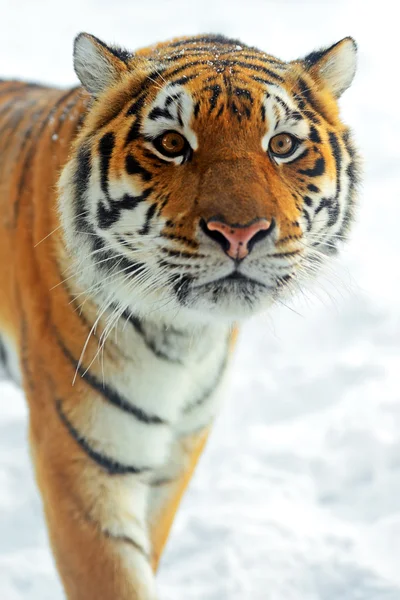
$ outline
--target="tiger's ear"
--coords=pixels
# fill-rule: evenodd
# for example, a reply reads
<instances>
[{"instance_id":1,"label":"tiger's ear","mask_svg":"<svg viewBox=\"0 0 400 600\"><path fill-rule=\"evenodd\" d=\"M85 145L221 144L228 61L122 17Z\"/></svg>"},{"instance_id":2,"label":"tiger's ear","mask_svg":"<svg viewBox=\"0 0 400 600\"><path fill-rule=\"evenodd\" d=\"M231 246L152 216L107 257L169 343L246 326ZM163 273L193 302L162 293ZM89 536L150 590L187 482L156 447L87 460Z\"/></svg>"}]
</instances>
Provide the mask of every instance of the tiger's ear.
<instances>
[{"instance_id":1,"label":"tiger's ear","mask_svg":"<svg viewBox=\"0 0 400 600\"><path fill-rule=\"evenodd\" d=\"M75 38L74 45L74 69L80 81L87 91L93 95L96 96L112 85L117 82L128 69L126 62L130 57L129 53L121 49L107 46L106 44L94 36L87 33L81 33Z\"/></svg>"},{"instance_id":2,"label":"tiger's ear","mask_svg":"<svg viewBox=\"0 0 400 600\"><path fill-rule=\"evenodd\" d=\"M342 94L351 84L356 71L357 55L357 46L352 37L347 37L328 48L315 51L309 54L301 61L303 65L317 83L326 88L338 99Z\"/></svg>"}]
</instances>

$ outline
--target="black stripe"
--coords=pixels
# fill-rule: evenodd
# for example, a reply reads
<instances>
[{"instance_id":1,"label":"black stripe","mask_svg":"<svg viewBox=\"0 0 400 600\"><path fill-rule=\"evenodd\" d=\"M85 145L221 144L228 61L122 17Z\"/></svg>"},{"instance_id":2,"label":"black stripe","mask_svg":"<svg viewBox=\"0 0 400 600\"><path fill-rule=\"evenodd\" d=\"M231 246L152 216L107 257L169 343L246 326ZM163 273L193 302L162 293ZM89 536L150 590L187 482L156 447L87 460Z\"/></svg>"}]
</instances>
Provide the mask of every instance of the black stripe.
<instances>
[{"instance_id":1,"label":"black stripe","mask_svg":"<svg viewBox=\"0 0 400 600\"><path fill-rule=\"evenodd\" d=\"M1 338L0 339L0 365L2 365L6 372L7 376L9 376L10 375L7 362L8 362L6 350Z\"/></svg>"},{"instance_id":2,"label":"black stripe","mask_svg":"<svg viewBox=\"0 0 400 600\"><path fill-rule=\"evenodd\" d=\"M277 243L279 246L289 241L300 240L302 236L300 235L288 235L283 238L279 239Z\"/></svg>"},{"instance_id":3,"label":"black stripe","mask_svg":"<svg viewBox=\"0 0 400 600\"><path fill-rule=\"evenodd\" d=\"M125 465L114 460L94 450L87 441L75 428L69 420L63 410L61 400L57 399L55 404L57 412L61 421L64 425L71 436L77 443L80 447L95 463L109 474L112 475L140 474L152 470L148 467L139 467L131 465Z\"/></svg>"},{"instance_id":4,"label":"black stripe","mask_svg":"<svg viewBox=\"0 0 400 600\"><path fill-rule=\"evenodd\" d=\"M131 175L140 175L144 181L149 182L152 178L152 174L141 165L131 154L126 155L125 163L126 171Z\"/></svg>"},{"instance_id":5,"label":"black stripe","mask_svg":"<svg viewBox=\"0 0 400 600\"><path fill-rule=\"evenodd\" d=\"M137 333L142 337L143 341L148 349L158 358L162 359L175 364L182 364L182 361L180 359L172 358L167 354L159 349L151 339L147 335L143 324L141 320L135 315L127 310L122 313L121 317L131 324Z\"/></svg>"},{"instance_id":6,"label":"black stripe","mask_svg":"<svg viewBox=\"0 0 400 600\"><path fill-rule=\"evenodd\" d=\"M130 107L127 112L127 116L135 115L135 120L131 126L124 144L125 147L140 137L141 118L139 113L145 104L146 100L146 95L142 94Z\"/></svg>"},{"instance_id":7,"label":"black stripe","mask_svg":"<svg viewBox=\"0 0 400 600\"><path fill-rule=\"evenodd\" d=\"M239 97L243 97L247 99L252 105L254 101L251 91L245 88L240 88L236 87L235 89L234 87L234 94Z\"/></svg>"},{"instance_id":8,"label":"black stripe","mask_svg":"<svg viewBox=\"0 0 400 600\"><path fill-rule=\"evenodd\" d=\"M170 485L171 483L175 483L176 480L171 478L160 478L152 480L149 481L149 485L152 487L161 487L165 485Z\"/></svg>"},{"instance_id":9,"label":"black stripe","mask_svg":"<svg viewBox=\"0 0 400 600\"><path fill-rule=\"evenodd\" d=\"M332 204L332 198L325 198L325 197L321 199L315 211L314 216L316 215L320 212L325 208L329 209L328 210L328 212L330 212Z\"/></svg>"},{"instance_id":10,"label":"black stripe","mask_svg":"<svg viewBox=\"0 0 400 600\"><path fill-rule=\"evenodd\" d=\"M169 95L165 101L165 106L168 107L172 104L173 104L182 97L182 92L178 92L172 95Z\"/></svg>"},{"instance_id":11,"label":"black stripe","mask_svg":"<svg viewBox=\"0 0 400 600\"><path fill-rule=\"evenodd\" d=\"M164 63L181 61L182 57L186 60L206 54L212 54L213 56L212 60L215 66L219 66L222 57L231 57L231 60L235 60L236 56L246 60L257 61L281 69L285 69L287 64L277 59L265 55L244 53L243 51L236 48L229 47L231 48L218 49L219 58L215 60L215 47L211 46L200 46L196 45L186 50L183 57L182 53L176 51L161 59ZM246 48L243 44L239 44L244 48Z\"/></svg>"},{"instance_id":12,"label":"black stripe","mask_svg":"<svg viewBox=\"0 0 400 600\"><path fill-rule=\"evenodd\" d=\"M359 182L360 176L360 171L356 156L356 152L349 137L348 131L343 138L345 146L351 157L351 161L346 168L346 174L349 179L349 187L347 201L347 205L346 205L342 220L342 225L339 231L336 235L339 240L343 235L347 233L350 224L354 215L354 198L356 187Z\"/></svg>"},{"instance_id":13,"label":"black stripe","mask_svg":"<svg viewBox=\"0 0 400 600\"><path fill-rule=\"evenodd\" d=\"M197 73L185 76L184 76L175 80L169 81L169 85L172 86L184 85L188 83L188 82L197 78L200 76L200 73Z\"/></svg>"},{"instance_id":14,"label":"black stripe","mask_svg":"<svg viewBox=\"0 0 400 600\"><path fill-rule=\"evenodd\" d=\"M0 362L3 362L1 363L6 364L7 360L5 348L1 338L0 339Z\"/></svg>"},{"instance_id":15,"label":"black stripe","mask_svg":"<svg viewBox=\"0 0 400 600\"><path fill-rule=\"evenodd\" d=\"M301 252L298 250L294 250L296 251L290 251L278 253L275 253L269 256L272 258L277 257L279 258L290 257L298 255ZM298 227L298 222L297 225Z\"/></svg>"},{"instance_id":16,"label":"black stripe","mask_svg":"<svg viewBox=\"0 0 400 600\"><path fill-rule=\"evenodd\" d=\"M244 62L240 61L233 61L230 66L239 66L265 74L279 82L283 82L284 78L267 68L257 64Z\"/></svg>"},{"instance_id":17,"label":"black stripe","mask_svg":"<svg viewBox=\"0 0 400 600\"><path fill-rule=\"evenodd\" d=\"M307 222L306 228L307 232L311 230L312 226L312 222L309 214L308 211L303 208L303 210L302 212ZM314 217L317 212L315 210Z\"/></svg>"},{"instance_id":18,"label":"black stripe","mask_svg":"<svg viewBox=\"0 0 400 600\"><path fill-rule=\"evenodd\" d=\"M88 187L91 173L91 158L90 147L85 144L80 147L77 153L76 158L77 166L74 172L73 179L74 191L75 225L77 230L92 233L94 232L87 219L89 212L87 206L83 211L83 197Z\"/></svg>"},{"instance_id":19,"label":"black stripe","mask_svg":"<svg viewBox=\"0 0 400 600\"><path fill-rule=\"evenodd\" d=\"M102 531L105 537L112 540L125 543L130 545L134 547L138 551L148 560L151 558L149 556L141 545L130 537L123 535L117 535L113 534L107 530Z\"/></svg>"},{"instance_id":20,"label":"black stripe","mask_svg":"<svg viewBox=\"0 0 400 600\"><path fill-rule=\"evenodd\" d=\"M138 232L139 235L146 235L148 234L150 229L150 225L156 211L157 207L157 203L156 202L151 205L150 206L147 211L144 225L142 227Z\"/></svg>"},{"instance_id":21,"label":"black stripe","mask_svg":"<svg viewBox=\"0 0 400 600\"><path fill-rule=\"evenodd\" d=\"M165 118L169 120L173 120L173 116L171 114L167 109L158 107L154 107L150 112L148 116L149 120L156 120L159 118Z\"/></svg>"},{"instance_id":22,"label":"black stripe","mask_svg":"<svg viewBox=\"0 0 400 600\"><path fill-rule=\"evenodd\" d=\"M73 356L67 348L58 333L56 332L57 341L61 349L68 360L73 366L75 371L79 374L81 378L85 381L102 397L114 406L133 416L140 422L150 425L167 425L166 421L155 415L149 414L145 412L140 408L129 402L110 386L104 382L100 381L88 371L85 374L85 369Z\"/></svg>"},{"instance_id":23,"label":"black stripe","mask_svg":"<svg viewBox=\"0 0 400 600\"><path fill-rule=\"evenodd\" d=\"M228 361L228 354L227 350L226 350L222 361L220 365L216 376L215 377L213 382L201 396L187 405L183 411L186 415L196 409L205 404L210 397L216 390L221 381L227 365Z\"/></svg>"},{"instance_id":24,"label":"black stripe","mask_svg":"<svg viewBox=\"0 0 400 600\"><path fill-rule=\"evenodd\" d=\"M222 114L224 110L224 105L222 104L219 109L217 115L216 113L216 118L220 117Z\"/></svg>"},{"instance_id":25,"label":"black stripe","mask_svg":"<svg viewBox=\"0 0 400 600\"><path fill-rule=\"evenodd\" d=\"M331 209L329 211L329 219L327 225L329 228L336 223L339 217L340 209L339 197L341 190L341 185L340 178L342 166L342 152L336 134L330 131L329 136L329 140L332 150L333 155L335 159L336 169L336 192L333 201Z\"/></svg>"},{"instance_id":26,"label":"black stripe","mask_svg":"<svg viewBox=\"0 0 400 600\"><path fill-rule=\"evenodd\" d=\"M108 132L101 138L99 143L100 163L100 168L101 188L107 199L109 199L108 186L108 179L110 163L112 155L115 145L115 136L113 132Z\"/></svg>"},{"instance_id":27,"label":"black stripe","mask_svg":"<svg viewBox=\"0 0 400 600\"><path fill-rule=\"evenodd\" d=\"M167 248L161 247L160 249L163 253L169 255L167 256L177 257L188 258L192 260L195 259L204 258L207 256L203 254L195 254L179 250L174 250Z\"/></svg>"},{"instance_id":28,"label":"black stripe","mask_svg":"<svg viewBox=\"0 0 400 600\"><path fill-rule=\"evenodd\" d=\"M204 60L199 60L201 61L197 61L183 64L173 69L169 72L167 72L166 77L169 81L170 80L178 74L185 70L190 69L198 65L200 66L203 65L208 65L208 62Z\"/></svg>"},{"instance_id":29,"label":"black stripe","mask_svg":"<svg viewBox=\"0 0 400 600\"><path fill-rule=\"evenodd\" d=\"M309 137L310 141L314 142L315 143L320 143L321 141L320 135L319 135L318 131L315 126L311 126L310 128Z\"/></svg>"},{"instance_id":30,"label":"black stripe","mask_svg":"<svg viewBox=\"0 0 400 600\"><path fill-rule=\"evenodd\" d=\"M197 250L198 248L198 243L191 239L184 236L175 235L170 233L165 233L161 232L160 236L166 239L177 241L187 245Z\"/></svg>"},{"instance_id":31,"label":"black stripe","mask_svg":"<svg viewBox=\"0 0 400 600\"><path fill-rule=\"evenodd\" d=\"M200 110L200 101L197 101L194 107L193 113L195 118L197 118L198 115Z\"/></svg>"},{"instance_id":32,"label":"black stripe","mask_svg":"<svg viewBox=\"0 0 400 600\"><path fill-rule=\"evenodd\" d=\"M311 109L315 112L320 112L319 108L316 104L315 99L309 87L302 77L300 77L297 82L300 93L302 98L303 99L299 101L299 105L303 111L306 107L305 103L308 103Z\"/></svg>"},{"instance_id":33,"label":"black stripe","mask_svg":"<svg viewBox=\"0 0 400 600\"><path fill-rule=\"evenodd\" d=\"M256 64L233 60L219 60L218 63L221 67L228 67L234 68L239 66L258 73L262 73L267 75L274 80L282 82L285 80L279 75L267 68ZM196 61L193 61L177 67L168 73L167 74L168 80L184 70L199 66L209 66L209 61L205 60L200 60Z\"/></svg>"},{"instance_id":34,"label":"black stripe","mask_svg":"<svg viewBox=\"0 0 400 600\"><path fill-rule=\"evenodd\" d=\"M287 104L278 96L277 95L273 95L276 101L283 109L286 117L288 117L291 112L291 110Z\"/></svg>"},{"instance_id":35,"label":"black stripe","mask_svg":"<svg viewBox=\"0 0 400 600\"><path fill-rule=\"evenodd\" d=\"M274 82L258 76L251 76L251 79L259 83L261 83L264 85L274 85Z\"/></svg>"},{"instance_id":36,"label":"black stripe","mask_svg":"<svg viewBox=\"0 0 400 600\"><path fill-rule=\"evenodd\" d=\"M123 275L135 275L139 273L143 273L147 268L145 264L141 262L131 260L126 257L122 257L108 249L103 252L98 254L100 260L103 258L107 258L107 263L102 264L99 266L109 273L111 266L119 270L125 274Z\"/></svg>"},{"instance_id":37,"label":"black stripe","mask_svg":"<svg viewBox=\"0 0 400 600\"><path fill-rule=\"evenodd\" d=\"M278 59L270 57L258 55L259 54L248 54L244 53L246 54L241 54L241 57L248 60L257 60L261 62L275 66L281 69L286 67L286 64Z\"/></svg>"},{"instance_id":38,"label":"black stripe","mask_svg":"<svg viewBox=\"0 0 400 600\"><path fill-rule=\"evenodd\" d=\"M144 106L146 98L143 88L142 88L139 93L139 97L133 102L127 111L126 114L127 117L134 115L137 116L137 114L141 109Z\"/></svg>"},{"instance_id":39,"label":"black stripe","mask_svg":"<svg viewBox=\"0 0 400 600\"><path fill-rule=\"evenodd\" d=\"M217 104L217 101L219 97L222 92L221 86L217 84L216 85L206 86L203 91L205 90L210 91L212 91L212 94L209 100L210 107L209 109L209 113L211 113L215 108Z\"/></svg>"},{"instance_id":40,"label":"black stripe","mask_svg":"<svg viewBox=\"0 0 400 600\"><path fill-rule=\"evenodd\" d=\"M313 201L312 200L309 196L305 196L304 199L304 203L309 207L311 207L313 205Z\"/></svg>"},{"instance_id":41,"label":"black stripe","mask_svg":"<svg viewBox=\"0 0 400 600\"><path fill-rule=\"evenodd\" d=\"M82 498L78 497L72 493L70 493L70 497L78 509L83 519L91 526L95 528L99 535L104 536L105 538L113 541L127 543L136 549L148 560L150 558L144 549L141 544L140 544L130 536L126 535L113 534L109 529L103 527L101 523L92 516L90 506L86 508L82 503Z\"/></svg>"},{"instance_id":42,"label":"black stripe","mask_svg":"<svg viewBox=\"0 0 400 600\"><path fill-rule=\"evenodd\" d=\"M147 199L153 188L148 188L139 196L133 196L126 194L121 198L117 200L114 200L108 196L108 206L100 200L97 206L97 224L102 229L108 229L119 219L122 210L133 210L141 202Z\"/></svg>"},{"instance_id":43,"label":"black stripe","mask_svg":"<svg viewBox=\"0 0 400 600\"><path fill-rule=\"evenodd\" d=\"M319 157L316 161L314 165L315 166L310 169L302 169L298 170L298 173L300 173L310 177L315 177L323 175L325 171L325 161L323 157Z\"/></svg>"}]
</instances>

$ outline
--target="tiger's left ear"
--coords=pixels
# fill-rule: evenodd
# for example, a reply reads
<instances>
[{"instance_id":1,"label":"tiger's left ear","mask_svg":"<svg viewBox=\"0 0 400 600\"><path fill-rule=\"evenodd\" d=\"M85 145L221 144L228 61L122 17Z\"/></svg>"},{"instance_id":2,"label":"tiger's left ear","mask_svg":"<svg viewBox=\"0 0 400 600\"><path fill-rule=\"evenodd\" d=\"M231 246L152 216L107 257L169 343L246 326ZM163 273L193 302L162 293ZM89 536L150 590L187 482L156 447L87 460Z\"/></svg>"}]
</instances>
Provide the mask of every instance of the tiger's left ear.
<instances>
[{"instance_id":1,"label":"tiger's left ear","mask_svg":"<svg viewBox=\"0 0 400 600\"><path fill-rule=\"evenodd\" d=\"M317 83L326 88L338 99L342 94L351 84L356 71L357 57L357 46L352 37L347 37L328 48L313 52L307 55L301 62L306 69Z\"/></svg>"},{"instance_id":2,"label":"tiger's left ear","mask_svg":"<svg viewBox=\"0 0 400 600\"><path fill-rule=\"evenodd\" d=\"M95 96L97 96L107 88L118 82L124 73L128 70L127 61L131 56L128 52L116 47L108 46L103 42L94 36L87 33L81 33L75 38L74 45L74 68L77 75L82 84L88 92Z\"/></svg>"}]
</instances>

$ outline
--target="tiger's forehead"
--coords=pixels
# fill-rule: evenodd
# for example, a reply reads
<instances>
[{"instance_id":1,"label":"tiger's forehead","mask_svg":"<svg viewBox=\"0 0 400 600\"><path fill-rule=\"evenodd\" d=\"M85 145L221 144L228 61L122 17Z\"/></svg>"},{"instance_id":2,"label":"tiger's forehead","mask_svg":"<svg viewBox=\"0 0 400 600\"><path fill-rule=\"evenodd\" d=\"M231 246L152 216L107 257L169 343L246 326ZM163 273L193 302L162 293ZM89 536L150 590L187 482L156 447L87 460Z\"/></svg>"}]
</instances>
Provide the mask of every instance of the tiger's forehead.
<instances>
[{"instance_id":1,"label":"tiger's forehead","mask_svg":"<svg viewBox=\"0 0 400 600\"><path fill-rule=\"evenodd\" d=\"M219 36L184 38L160 44L138 51L135 56L143 58L155 66L154 74L160 73L163 80L169 83L177 83L184 84L194 92L198 92L218 81L219 86L230 93L234 86L240 90L244 84L262 88L269 85L285 84L285 77L289 68L288 64L255 48L249 47L236 40L232 40Z\"/></svg>"}]
</instances>

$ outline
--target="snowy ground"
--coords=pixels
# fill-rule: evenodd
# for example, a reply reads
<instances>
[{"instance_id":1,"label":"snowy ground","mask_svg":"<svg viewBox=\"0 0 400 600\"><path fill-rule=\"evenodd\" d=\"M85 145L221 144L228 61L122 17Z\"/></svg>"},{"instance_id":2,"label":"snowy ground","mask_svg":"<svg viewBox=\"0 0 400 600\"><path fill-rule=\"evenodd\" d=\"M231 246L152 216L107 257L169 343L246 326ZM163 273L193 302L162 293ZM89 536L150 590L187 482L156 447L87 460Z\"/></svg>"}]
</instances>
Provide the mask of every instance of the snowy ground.
<instances>
[{"instance_id":1,"label":"snowy ground","mask_svg":"<svg viewBox=\"0 0 400 600\"><path fill-rule=\"evenodd\" d=\"M354 126L365 160L365 175L358 220L350 243L320 285L287 308L281 307L250 322L244 329L226 393L225 406L174 528L158 579L163 600L400 600L400 356L399 277L400 160L397 64L398 32L394 1L278 2L238 0L155 0L151 3L117 0L72 0L68 2L0 0L0 76L16 76L68 85L74 82L71 60L72 37L81 29L132 48L174 35L213 31L235 36L284 58L293 58L350 34L357 39L360 49L360 73L342 101L344 118ZM22 395L9 384L0 382L0 599L5 600L60 600L63 596L50 556L39 499L31 474L26 441L26 412Z\"/></svg>"}]
</instances>

